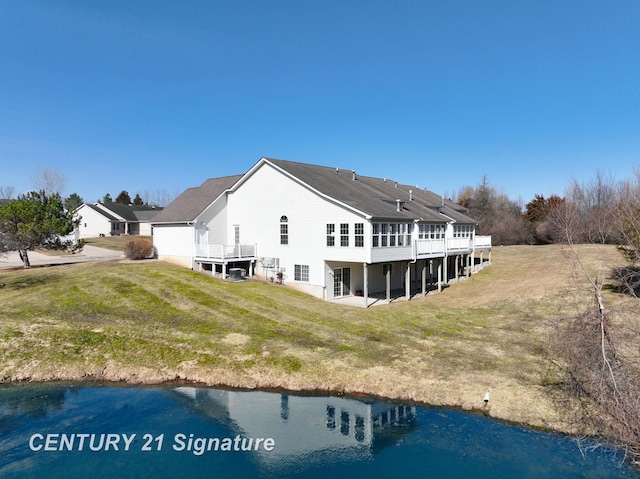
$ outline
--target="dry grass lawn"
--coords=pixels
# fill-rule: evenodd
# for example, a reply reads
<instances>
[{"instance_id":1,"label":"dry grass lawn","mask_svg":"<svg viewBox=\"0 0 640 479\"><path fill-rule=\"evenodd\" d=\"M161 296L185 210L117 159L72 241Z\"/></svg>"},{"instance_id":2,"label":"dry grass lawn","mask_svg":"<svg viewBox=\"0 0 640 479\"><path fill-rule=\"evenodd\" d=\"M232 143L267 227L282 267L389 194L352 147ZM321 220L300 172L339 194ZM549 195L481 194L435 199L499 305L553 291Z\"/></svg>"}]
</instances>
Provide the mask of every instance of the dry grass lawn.
<instances>
[{"instance_id":1,"label":"dry grass lawn","mask_svg":"<svg viewBox=\"0 0 640 479\"><path fill-rule=\"evenodd\" d=\"M584 308L592 299L578 278L577 283L561 246L504 246L493 250L493 264L467 281L452 285L439 294L368 309L355 308L324 302L280 286L256 280L233 283L159 262L85 264L0 272L0 304L0 380L101 380L149 383L178 380L245 388L278 388L364 394L484 411L493 417L554 429L566 429L563 412L550 398L556 375L544 348L552 331L550 323ZM584 262L592 272L604 265L623 265L623 260L613 246L579 246ZM607 303L622 305L629 300L607 291ZM487 389L492 397L486 409L482 400Z\"/></svg>"}]
</instances>

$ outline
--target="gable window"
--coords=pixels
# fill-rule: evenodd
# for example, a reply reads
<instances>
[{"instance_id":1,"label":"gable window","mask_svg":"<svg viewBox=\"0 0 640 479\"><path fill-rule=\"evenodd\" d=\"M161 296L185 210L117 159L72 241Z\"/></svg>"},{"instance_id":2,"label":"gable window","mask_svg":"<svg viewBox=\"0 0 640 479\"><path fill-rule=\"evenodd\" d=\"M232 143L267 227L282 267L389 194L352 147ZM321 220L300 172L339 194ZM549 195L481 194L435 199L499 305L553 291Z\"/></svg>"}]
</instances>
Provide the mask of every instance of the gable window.
<instances>
[{"instance_id":1,"label":"gable window","mask_svg":"<svg viewBox=\"0 0 640 479\"><path fill-rule=\"evenodd\" d=\"M335 224L327 224L326 227L326 246L335 246Z\"/></svg>"},{"instance_id":2,"label":"gable window","mask_svg":"<svg viewBox=\"0 0 640 479\"><path fill-rule=\"evenodd\" d=\"M354 239L354 243L356 247L363 247L364 245L364 223L355 223L354 228L354 232L355 236Z\"/></svg>"},{"instance_id":3,"label":"gable window","mask_svg":"<svg viewBox=\"0 0 640 479\"><path fill-rule=\"evenodd\" d=\"M289 234L288 225L288 220L287 216L282 215L280 219L280 244L283 245L288 245L288 238Z\"/></svg>"},{"instance_id":4,"label":"gable window","mask_svg":"<svg viewBox=\"0 0 640 479\"><path fill-rule=\"evenodd\" d=\"M308 282L309 280L309 266L307 265L294 265L294 281Z\"/></svg>"},{"instance_id":5,"label":"gable window","mask_svg":"<svg viewBox=\"0 0 640 479\"><path fill-rule=\"evenodd\" d=\"M349 224L347 223L341 223L340 226L340 245L343 246L349 246Z\"/></svg>"}]
</instances>

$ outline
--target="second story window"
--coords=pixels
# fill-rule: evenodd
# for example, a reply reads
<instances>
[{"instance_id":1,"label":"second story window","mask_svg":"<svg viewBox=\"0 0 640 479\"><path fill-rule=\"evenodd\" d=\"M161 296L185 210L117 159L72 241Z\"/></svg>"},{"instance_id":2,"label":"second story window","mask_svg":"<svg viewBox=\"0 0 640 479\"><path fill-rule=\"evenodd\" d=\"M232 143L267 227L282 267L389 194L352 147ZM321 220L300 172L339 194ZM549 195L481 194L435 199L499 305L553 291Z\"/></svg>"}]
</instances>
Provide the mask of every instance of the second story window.
<instances>
[{"instance_id":1,"label":"second story window","mask_svg":"<svg viewBox=\"0 0 640 479\"><path fill-rule=\"evenodd\" d=\"M326 227L326 246L335 246L335 224L327 224Z\"/></svg>"},{"instance_id":2,"label":"second story window","mask_svg":"<svg viewBox=\"0 0 640 479\"><path fill-rule=\"evenodd\" d=\"M343 223L341 224L340 225L340 245L343 246L349 246L349 224L347 223Z\"/></svg>"},{"instance_id":3,"label":"second story window","mask_svg":"<svg viewBox=\"0 0 640 479\"><path fill-rule=\"evenodd\" d=\"M356 247L363 247L364 245L364 224L362 223L355 223L354 228L354 233L355 235L354 239L354 243Z\"/></svg>"},{"instance_id":4,"label":"second story window","mask_svg":"<svg viewBox=\"0 0 640 479\"><path fill-rule=\"evenodd\" d=\"M280 219L280 244L283 245L288 245L288 220L287 216L282 215Z\"/></svg>"}]
</instances>

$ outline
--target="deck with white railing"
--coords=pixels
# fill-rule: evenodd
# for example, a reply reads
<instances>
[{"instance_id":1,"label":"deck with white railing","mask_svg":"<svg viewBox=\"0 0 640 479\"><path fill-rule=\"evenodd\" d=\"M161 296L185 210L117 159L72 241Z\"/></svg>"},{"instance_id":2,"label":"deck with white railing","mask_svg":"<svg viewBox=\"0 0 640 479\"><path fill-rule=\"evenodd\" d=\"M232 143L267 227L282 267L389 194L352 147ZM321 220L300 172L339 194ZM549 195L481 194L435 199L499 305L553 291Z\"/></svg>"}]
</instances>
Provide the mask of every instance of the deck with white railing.
<instances>
[{"instance_id":1,"label":"deck with white railing","mask_svg":"<svg viewBox=\"0 0 640 479\"><path fill-rule=\"evenodd\" d=\"M427 239L419 239L414 241L414 258L424 258L442 256L446 254L465 253L474 250L491 250L491 236L476 236L472 238L467 238Z\"/></svg>"},{"instance_id":2,"label":"deck with white railing","mask_svg":"<svg viewBox=\"0 0 640 479\"><path fill-rule=\"evenodd\" d=\"M444 255L445 251L445 239L419 239L415 241L415 254L418 256L435 256Z\"/></svg>"},{"instance_id":3,"label":"deck with white railing","mask_svg":"<svg viewBox=\"0 0 640 479\"><path fill-rule=\"evenodd\" d=\"M208 259L218 261L243 260L251 259L256 257L257 245L233 245L211 244L195 244L195 256L197 260Z\"/></svg>"},{"instance_id":4,"label":"deck with white railing","mask_svg":"<svg viewBox=\"0 0 640 479\"><path fill-rule=\"evenodd\" d=\"M492 246L491 241L491 236L489 235L482 235L480 236L475 236L474 239L473 247L477 250L482 249L491 249Z\"/></svg>"}]
</instances>

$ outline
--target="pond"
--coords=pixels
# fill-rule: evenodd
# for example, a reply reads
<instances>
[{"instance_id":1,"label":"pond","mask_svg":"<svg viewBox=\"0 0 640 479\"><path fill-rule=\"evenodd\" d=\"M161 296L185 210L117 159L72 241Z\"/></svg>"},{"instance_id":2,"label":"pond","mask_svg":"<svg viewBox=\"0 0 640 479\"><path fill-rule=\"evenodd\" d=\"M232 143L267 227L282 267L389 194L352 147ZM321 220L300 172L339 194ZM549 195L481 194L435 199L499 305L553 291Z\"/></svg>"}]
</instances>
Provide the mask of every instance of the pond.
<instances>
[{"instance_id":1,"label":"pond","mask_svg":"<svg viewBox=\"0 0 640 479\"><path fill-rule=\"evenodd\" d=\"M604 448L586 446L587 452L583 452L572 439L561 435L539 432L500 423L485 417L459 411L337 396L311 396L258 391L236 391L185 386L165 387L120 387L93 385L43 384L0 387L0 476L4 478L44 477L51 478L174 478L301 477L318 478L365 477L369 479L395 477L503 478L640 478L636 471L622 464L622 456Z\"/></svg>"}]
</instances>

